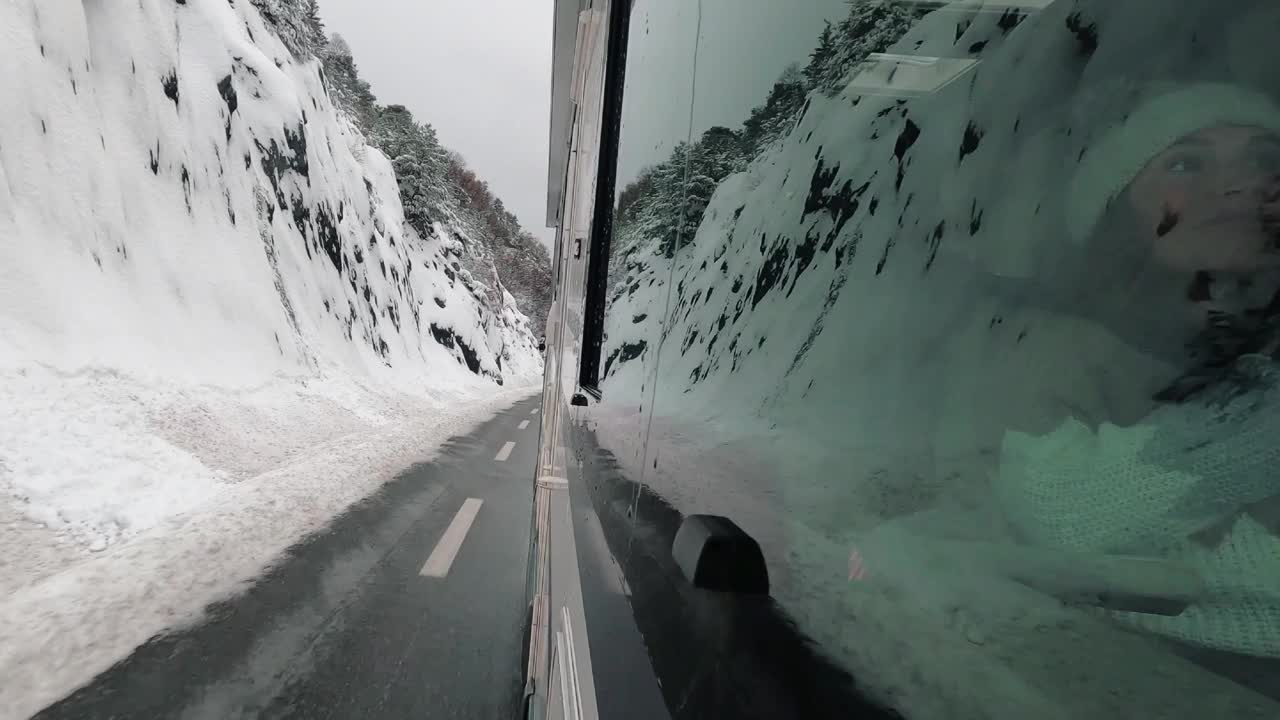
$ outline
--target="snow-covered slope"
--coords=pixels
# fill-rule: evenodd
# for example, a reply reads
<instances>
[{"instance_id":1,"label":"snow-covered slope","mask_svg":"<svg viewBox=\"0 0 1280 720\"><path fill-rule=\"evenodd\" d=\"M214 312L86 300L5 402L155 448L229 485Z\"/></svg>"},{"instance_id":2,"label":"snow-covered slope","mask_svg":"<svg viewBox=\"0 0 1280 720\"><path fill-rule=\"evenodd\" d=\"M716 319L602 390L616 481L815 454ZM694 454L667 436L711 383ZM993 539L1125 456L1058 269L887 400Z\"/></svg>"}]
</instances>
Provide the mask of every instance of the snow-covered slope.
<instances>
[{"instance_id":1,"label":"snow-covered slope","mask_svg":"<svg viewBox=\"0 0 1280 720\"><path fill-rule=\"evenodd\" d=\"M0 5L0 249L0 504L0 676L0 716L27 716L93 676L166 627L196 620L207 604L239 590L291 545L457 434L534 389L542 368L531 326L490 265L476 270L465 229L439 226L427 238L408 227L391 163L333 106L319 60L295 57L256 8L282 4L227 0L11 0Z\"/></svg>"},{"instance_id":2,"label":"snow-covered slope","mask_svg":"<svg viewBox=\"0 0 1280 720\"><path fill-rule=\"evenodd\" d=\"M1070 174L1062 159L1080 157L1099 130L1157 77L1135 76L1137 71L1169 78L1229 77L1237 83L1280 87L1273 65L1253 56L1258 31L1276 18L1260 3L1242 3L1227 15L1207 0L1170 13L1150 2L1082 2L1056 2L1038 14L939 11L922 17L889 52L977 59L976 67L936 94L910 99L864 95L850 88L834 94L811 92L795 127L716 188L696 230L668 260L659 237L648 237L615 261L604 351L605 387L614 398L640 392L646 374L657 378L656 411L687 417L751 415L798 427L892 443L904 426L922 430L931 424L927 402L944 361L949 375L970 378L980 374L936 353L930 341L958 337L957 320L973 318L977 306L1006 280L1024 278L1066 260L1062 200ZM1014 344L1023 328L987 316L980 330L1000 336L989 342ZM862 376L879 378L875 384L834 381ZM1214 55L1198 50L1209 42L1227 51ZM887 418L884 412L919 412L916 416ZM865 415L866 428L847 426Z\"/></svg>"},{"instance_id":3,"label":"snow-covered slope","mask_svg":"<svg viewBox=\"0 0 1280 720\"><path fill-rule=\"evenodd\" d=\"M351 130L326 96L317 61L297 61L271 33L251 3L188 3L153 0L134 4L9 2L2 9L6 73L0 85L8 109L0 120L0 235L8 249L4 272L1 359L7 368L33 361L69 368L93 365L141 369L166 377L246 382L329 363L363 374L437 384L470 381L478 373L499 381L503 361L521 353L521 323L477 302L451 265L447 238L416 238L406 229L390 164Z\"/></svg>"},{"instance_id":4,"label":"snow-covered slope","mask_svg":"<svg viewBox=\"0 0 1280 720\"><path fill-rule=\"evenodd\" d=\"M406 225L391 164L356 132L328 98L319 60L294 58L250 2L45 2L18 0L0 5L0 98L0 243L6 260L0 268L0 380L12 414L35 398L59 400L74 422L42 408L45 427L13 414L0 441L0 488L40 521L73 528L98 545L127 523L132 529L200 502L228 477L184 448L147 434L159 424L79 402L33 374L110 376L155 387L209 386L242 389L318 376L342 378L375 392L487 392L507 381L530 382L541 369L529 323L503 288L474 278L458 265L463 240L443 231L424 239ZM95 497L183 496L144 517L104 518ZM182 493L164 492L165 484L182 483Z\"/></svg>"}]
</instances>

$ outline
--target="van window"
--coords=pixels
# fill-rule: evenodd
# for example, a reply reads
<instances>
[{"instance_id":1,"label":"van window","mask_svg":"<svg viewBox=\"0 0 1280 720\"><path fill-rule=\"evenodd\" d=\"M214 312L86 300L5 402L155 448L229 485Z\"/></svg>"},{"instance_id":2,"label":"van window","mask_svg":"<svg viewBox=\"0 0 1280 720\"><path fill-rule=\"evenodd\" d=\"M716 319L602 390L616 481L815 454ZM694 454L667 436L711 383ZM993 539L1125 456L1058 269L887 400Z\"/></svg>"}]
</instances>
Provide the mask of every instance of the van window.
<instances>
[{"instance_id":1,"label":"van window","mask_svg":"<svg viewBox=\"0 0 1280 720\"><path fill-rule=\"evenodd\" d=\"M729 517L762 544L775 603L800 634L871 696L911 717L1248 717L1274 715L1280 690L1280 449L1275 385L1280 278L1280 81L1274 48L1280 8L1264 1L1032 0L933 2L729 0L637 0L632 12L599 406L593 412L592 437L635 487L628 553L670 551L645 540L647 518L709 513Z\"/></svg>"}]
</instances>

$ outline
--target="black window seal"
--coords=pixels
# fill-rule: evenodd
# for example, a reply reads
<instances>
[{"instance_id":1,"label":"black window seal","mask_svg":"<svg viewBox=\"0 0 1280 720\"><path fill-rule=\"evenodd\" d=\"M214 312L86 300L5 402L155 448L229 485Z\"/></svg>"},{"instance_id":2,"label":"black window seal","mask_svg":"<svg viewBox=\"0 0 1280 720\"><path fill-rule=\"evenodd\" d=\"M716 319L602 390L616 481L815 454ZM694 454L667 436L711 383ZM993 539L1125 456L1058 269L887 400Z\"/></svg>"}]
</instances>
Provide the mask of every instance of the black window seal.
<instances>
[{"instance_id":1,"label":"black window seal","mask_svg":"<svg viewBox=\"0 0 1280 720\"><path fill-rule=\"evenodd\" d=\"M601 394L599 388L609 264L614 221L614 202L627 52L628 48L632 0L614 0L610 8L602 114L603 118L599 148L596 189L587 268L582 341L578 385L598 399Z\"/></svg>"}]
</instances>

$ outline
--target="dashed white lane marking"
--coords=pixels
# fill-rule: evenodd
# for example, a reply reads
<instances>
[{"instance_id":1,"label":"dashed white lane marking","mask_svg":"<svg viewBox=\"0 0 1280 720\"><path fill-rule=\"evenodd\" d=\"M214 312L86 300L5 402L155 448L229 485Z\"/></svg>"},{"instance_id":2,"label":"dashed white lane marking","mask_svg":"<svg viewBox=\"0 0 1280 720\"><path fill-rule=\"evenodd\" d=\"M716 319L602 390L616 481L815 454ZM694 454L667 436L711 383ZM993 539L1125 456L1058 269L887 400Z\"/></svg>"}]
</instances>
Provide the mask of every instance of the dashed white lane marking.
<instances>
[{"instance_id":1,"label":"dashed white lane marking","mask_svg":"<svg viewBox=\"0 0 1280 720\"><path fill-rule=\"evenodd\" d=\"M530 421L529 420L525 420L521 422L520 422L517 428L522 430L528 427Z\"/></svg>"},{"instance_id":2,"label":"dashed white lane marking","mask_svg":"<svg viewBox=\"0 0 1280 720\"><path fill-rule=\"evenodd\" d=\"M420 571L420 576L442 578L447 575L457 555L464 540L478 513L483 501L475 498L468 498L459 510Z\"/></svg>"},{"instance_id":3,"label":"dashed white lane marking","mask_svg":"<svg viewBox=\"0 0 1280 720\"><path fill-rule=\"evenodd\" d=\"M494 458L496 462L506 462L516 444L514 441L507 441Z\"/></svg>"},{"instance_id":4,"label":"dashed white lane marking","mask_svg":"<svg viewBox=\"0 0 1280 720\"><path fill-rule=\"evenodd\" d=\"M534 408L530 413L531 415L535 415L539 412L539 408Z\"/></svg>"}]
</instances>

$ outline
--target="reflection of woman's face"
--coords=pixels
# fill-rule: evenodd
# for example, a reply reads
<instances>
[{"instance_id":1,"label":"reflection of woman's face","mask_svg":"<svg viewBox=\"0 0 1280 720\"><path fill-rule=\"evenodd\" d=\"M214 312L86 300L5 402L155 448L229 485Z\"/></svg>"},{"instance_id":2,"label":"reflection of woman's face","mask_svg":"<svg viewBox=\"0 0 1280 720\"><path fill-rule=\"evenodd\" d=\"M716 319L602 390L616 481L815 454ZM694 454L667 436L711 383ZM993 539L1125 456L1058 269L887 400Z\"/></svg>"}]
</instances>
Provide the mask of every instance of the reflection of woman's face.
<instances>
[{"instance_id":1,"label":"reflection of woman's face","mask_svg":"<svg viewBox=\"0 0 1280 720\"><path fill-rule=\"evenodd\" d=\"M1280 136L1253 127L1223 126L1202 130L1183 138L1151 160L1130 186L1128 196L1142 228L1148 231L1154 258L1173 271L1243 273L1280 266Z\"/></svg>"}]
</instances>

